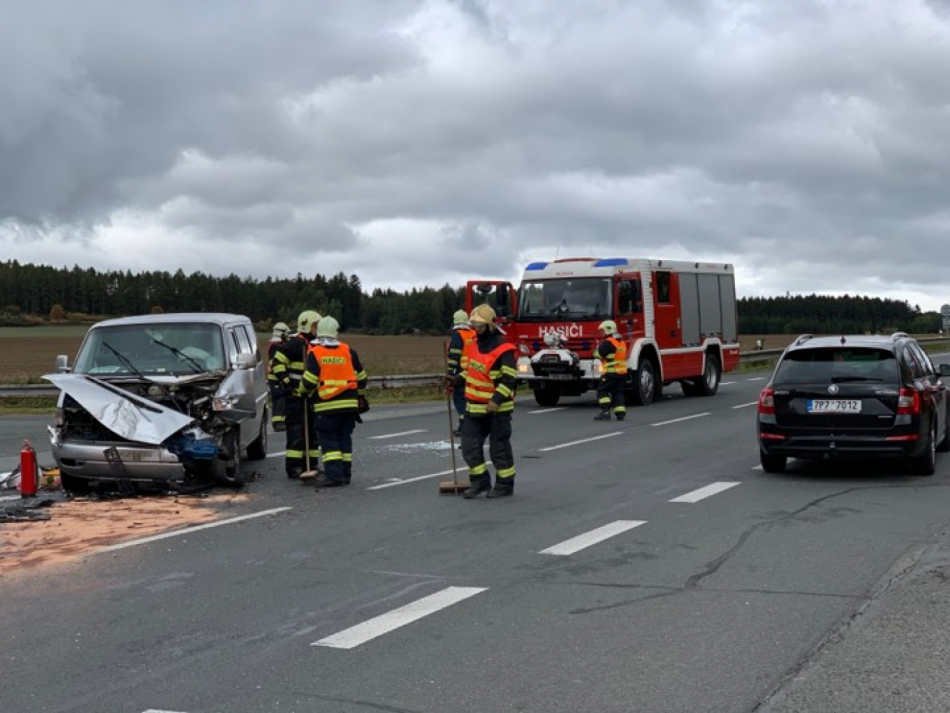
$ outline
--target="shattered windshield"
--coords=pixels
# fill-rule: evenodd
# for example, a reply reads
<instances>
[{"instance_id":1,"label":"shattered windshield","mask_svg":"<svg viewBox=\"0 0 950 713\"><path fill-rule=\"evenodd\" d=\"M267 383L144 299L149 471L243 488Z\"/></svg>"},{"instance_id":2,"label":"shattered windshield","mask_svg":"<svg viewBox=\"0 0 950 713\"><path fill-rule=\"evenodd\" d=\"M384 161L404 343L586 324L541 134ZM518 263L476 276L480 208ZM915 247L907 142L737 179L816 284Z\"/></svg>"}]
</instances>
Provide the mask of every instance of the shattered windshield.
<instances>
[{"instance_id":1,"label":"shattered windshield","mask_svg":"<svg viewBox=\"0 0 950 713\"><path fill-rule=\"evenodd\" d=\"M601 320L611 317L611 281L606 278L575 278L573 279L554 279L523 282L519 294L520 320L527 321L571 320Z\"/></svg>"},{"instance_id":2,"label":"shattered windshield","mask_svg":"<svg viewBox=\"0 0 950 713\"><path fill-rule=\"evenodd\" d=\"M167 323L159 324L100 327L91 330L83 344L72 372L100 376L142 376L167 375L182 376L225 369L225 360L220 327L212 324Z\"/></svg>"}]
</instances>

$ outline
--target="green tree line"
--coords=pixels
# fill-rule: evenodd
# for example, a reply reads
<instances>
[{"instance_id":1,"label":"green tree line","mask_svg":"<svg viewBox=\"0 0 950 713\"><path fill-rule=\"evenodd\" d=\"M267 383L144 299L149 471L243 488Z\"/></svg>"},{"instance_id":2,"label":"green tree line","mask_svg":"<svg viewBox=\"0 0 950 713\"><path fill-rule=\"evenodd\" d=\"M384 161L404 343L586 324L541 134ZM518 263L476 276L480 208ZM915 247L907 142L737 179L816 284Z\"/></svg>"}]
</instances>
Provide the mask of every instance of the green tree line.
<instances>
[{"instance_id":1,"label":"green tree line","mask_svg":"<svg viewBox=\"0 0 950 713\"><path fill-rule=\"evenodd\" d=\"M0 325L32 324L43 320L86 321L107 317L160 312L217 311L246 314L265 329L278 320L293 324L299 312L311 308L338 318L345 330L379 334L442 333L450 327L452 313L464 305L464 288L445 285L439 288L425 287L399 292L389 289L364 292L358 276L339 273L331 277L297 275L290 279L222 277L193 273L159 271L139 273L45 266L0 260ZM937 312L925 312L905 301L857 296L813 296L755 297L738 299L740 334L907 332L930 333L938 331L943 321Z\"/></svg>"}]
</instances>

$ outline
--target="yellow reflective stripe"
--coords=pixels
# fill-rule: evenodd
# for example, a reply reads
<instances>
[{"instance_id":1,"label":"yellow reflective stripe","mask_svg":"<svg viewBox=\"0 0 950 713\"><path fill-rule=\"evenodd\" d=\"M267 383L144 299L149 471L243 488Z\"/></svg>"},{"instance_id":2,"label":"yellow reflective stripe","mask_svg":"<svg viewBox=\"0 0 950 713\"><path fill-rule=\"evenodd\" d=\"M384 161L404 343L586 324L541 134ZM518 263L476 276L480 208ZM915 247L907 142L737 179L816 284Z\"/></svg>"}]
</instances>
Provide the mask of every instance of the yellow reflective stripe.
<instances>
[{"instance_id":1,"label":"yellow reflective stripe","mask_svg":"<svg viewBox=\"0 0 950 713\"><path fill-rule=\"evenodd\" d=\"M608 405L611 403L611 399L609 396L599 397L598 402L602 405Z\"/></svg>"},{"instance_id":2,"label":"yellow reflective stripe","mask_svg":"<svg viewBox=\"0 0 950 713\"><path fill-rule=\"evenodd\" d=\"M275 422L281 422L286 421L286 417L283 415L276 415L272 417L272 421Z\"/></svg>"},{"instance_id":3,"label":"yellow reflective stripe","mask_svg":"<svg viewBox=\"0 0 950 713\"><path fill-rule=\"evenodd\" d=\"M499 384L497 388L497 392L506 398L512 396L512 390L507 386L503 384Z\"/></svg>"},{"instance_id":4,"label":"yellow reflective stripe","mask_svg":"<svg viewBox=\"0 0 950 713\"><path fill-rule=\"evenodd\" d=\"M483 463L478 465L469 467L469 472L470 476L477 476L483 474L487 472L487 465Z\"/></svg>"},{"instance_id":5,"label":"yellow reflective stripe","mask_svg":"<svg viewBox=\"0 0 950 713\"><path fill-rule=\"evenodd\" d=\"M501 368L502 375L505 375L515 377L518 375L516 369L506 365Z\"/></svg>"},{"instance_id":6,"label":"yellow reflective stripe","mask_svg":"<svg viewBox=\"0 0 950 713\"><path fill-rule=\"evenodd\" d=\"M304 451L298 450L286 449L286 458L303 458L304 454Z\"/></svg>"},{"instance_id":7,"label":"yellow reflective stripe","mask_svg":"<svg viewBox=\"0 0 950 713\"><path fill-rule=\"evenodd\" d=\"M614 408L614 413L619 413L626 412L626 410L625 406L618 406Z\"/></svg>"},{"instance_id":8,"label":"yellow reflective stripe","mask_svg":"<svg viewBox=\"0 0 950 713\"><path fill-rule=\"evenodd\" d=\"M318 402L313 405L313 412L319 412L346 409L356 410L358 407L358 401L355 399L342 399L324 402Z\"/></svg>"},{"instance_id":9,"label":"yellow reflective stripe","mask_svg":"<svg viewBox=\"0 0 950 713\"><path fill-rule=\"evenodd\" d=\"M369 377L368 376L365 370L362 370L356 374L356 380L359 381L365 380Z\"/></svg>"},{"instance_id":10,"label":"yellow reflective stripe","mask_svg":"<svg viewBox=\"0 0 950 713\"><path fill-rule=\"evenodd\" d=\"M306 383L311 386L316 386L318 382L317 377L309 372L305 372L301 378Z\"/></svg>"},{"instance_id":11,"label":"yellow reflective stripe","mask_svg":"<svg viewBox=\"0 0 950 713\"><path fill-rule=\"evenodd\" d=\"M312 460L313 459L319 459L320 455L320 451L318 450L312 450L308 452Z\"/></svg>"},{"instance_id":12,"label":"yellow reflective stripe","mask_svg":"<svg viewBox=\"0 0 950 713\"><path fill-rule=\"evenodd\" d=\"M513 465L512 467L503 469L498 469L497 474L498 478L509 478L515 476L515 468Z\"/></svg>"},{"instance_id":13,"label":"yellow reflective stripe","mask_svg":"<svg viewBox=\"0 0 950 713\"><path fill-rule=\"evenodd\" d=\"M343 457L342 458L344 462L352 462L353 457L351 453L343 453Z\"/></svg>"},{"instance_id":14,"label":"yellow reflective stripe","mask_svg":"<svg viewBox=\"0 0 950 713\"><path fill-rule=\"evenodd\" d=\"M486 414L487 412L486 406L483 404L477 404L469 402L466 406L466 412L474 414Z\"/></svg>"},{"instance_id":15,"label":"yellow reflective stripe","mask_svg":"<svg viewBox=\"0 0 950 713\"><path fill-rule=\"evenodd\" d=\"M497 409L497 413L504 413L508 412L513 411L514 407L514 401L505 401L499 405L499 408Z\"/></svg>"},{"instance_id":16,"label":"yellow reflective stripe","mask_svg":"<svg viewBox=\"0 0 950 713\"><path fill-rule=\"evenodd\" d=\"M479 390L470 386L465 389L465 397L471 397L473 400L486 401L490 399L494 392L493 390Z\"/></svg>"},{"instance_id":17,"label":"yellow reflective stripe","mask_svg":"<svg viewBox=\"0 0 950 713\"><path fill-rule=\"evenodd\" d=\"M329 451L324 454L323 459L324 463L339 461L343 461L343 455L342 451Z\"/></svg>"},{"instance_id":18,"label":"yellow reflective stripe","mask_svg":"<svg viewBox=\"0 0 950 713\"><path fill-rule=\"evenodd\" d=\"M273 358L279 362L284 365L290 362L287 356L281 352L276 352Z\"/></svg>"}]
</instances>

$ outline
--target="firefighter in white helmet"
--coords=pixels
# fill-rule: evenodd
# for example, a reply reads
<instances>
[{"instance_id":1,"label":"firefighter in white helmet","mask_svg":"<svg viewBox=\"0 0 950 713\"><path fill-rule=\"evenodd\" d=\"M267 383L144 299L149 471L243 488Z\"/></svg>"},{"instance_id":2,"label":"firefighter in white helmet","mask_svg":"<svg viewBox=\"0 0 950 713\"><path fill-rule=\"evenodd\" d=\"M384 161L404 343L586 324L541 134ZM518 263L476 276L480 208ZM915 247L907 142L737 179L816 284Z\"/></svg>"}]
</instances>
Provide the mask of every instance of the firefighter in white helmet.
<instances>
[{"instance_id":1,"label":"firefighter in white helmet","mask_svg":"<svg viewBox=\"0 0 950 713\"><path fill-rule=\"evenodd\" d=\"M350 485L352 474L352 434L361 414L370 409L364 394L367 383L367 375L355 350L338 339L339 325L336 319L330 316L324 316L317 327L316 338L311 344L306 359L306 365L301 382L301 392L307 397L313 396L312 405L313 422L321 444L324 472L313 482L318 489Z\"/></svg>"},{"instance_id":2,"label":"firefighter in white helmet","mask_svg":"<svg viewBox=\"0 0 950 713\"><path fill-rule=\"evenodd\" d=\"M277 322L273 328L272 335L267 345L267 378L271 399L271 418L274 431L286 431L286 425L285 406L286 404L284 390L280 385L276 376L273 372L272 364L277 348L283 345L286 341L290 330L287 324L283 322Z\"/></svg>"},{"instance_id":3,"label":"firefighter in white helmet","mask_svg":"<svg viewBox=\"0 0 950 713\"><path fill-rule=\"evenodd\" d=\"M459 376L464 367L462 360L463 352L468 343L475 339L476 333L468 323L468 314L463 310L458 310L453 315L453 324L447 349L446 366L446 375L453 378ZM464 389L453 389L452 398L455 409L457 413L458 421L454 434L457 437L461 436L461 425L464 418L466 406Z\"/></svg>"},{"instance_id":4,"label":"firefighter in white helmet","mask_svg":"<svg viewBox=\"0 0 950 713\"><path fill-rule=\"evenodd\" d=\"M462 455L468 467L470 484L463 494L467 500L487 491L489 499L513 495L515 467L511 443L512 417L517 379L515 348L499 334L495 321L495 312L488 304L482 304L473 309L469 317L469 322L477 336L463 351L464 369L459 377L445 376L446 389L465 388L466 411L461 430ZM485 460L483 450L486 439L489 440L489 454L496 472L494 488Z\"/></svg>"},{"instance_id":5,"label":"firefighter in white helmet","mask_svg":"<svg viewBox=\"0 0 950 713\"><path fill-rule=\"evenodd\" d=\"M305 467L305 450L309 442L309 454L311 463L317 462L320 453L318 443L311 424L305 418L306 400L298 394L310 340L315 336L317 326L322 316L314 310L305 310L298 315L297 333L286 340L284 344L276 349L271 363L272 371L285 394L286 438L285 471L288 478L295 479L299 478ZM305 437L305 428L310 432Z\"/></svg>"},{"instance_id":6,"label":"firefighter in white helmet","mask_svg":"<svg viewBox=\"0 0 950 713\"><path fill-rule=\"evenodd\" d=\"M597 388L598 402L602 411L593 419L601 421L610 421L612 411L618 421L624 420L626 412L624 390L627 378L627 344L620 337L616 323L612 320L605 320L598 327L601 333L602 338L595 352L602 365L602 375Z\"/></svg>"}]
</instances>

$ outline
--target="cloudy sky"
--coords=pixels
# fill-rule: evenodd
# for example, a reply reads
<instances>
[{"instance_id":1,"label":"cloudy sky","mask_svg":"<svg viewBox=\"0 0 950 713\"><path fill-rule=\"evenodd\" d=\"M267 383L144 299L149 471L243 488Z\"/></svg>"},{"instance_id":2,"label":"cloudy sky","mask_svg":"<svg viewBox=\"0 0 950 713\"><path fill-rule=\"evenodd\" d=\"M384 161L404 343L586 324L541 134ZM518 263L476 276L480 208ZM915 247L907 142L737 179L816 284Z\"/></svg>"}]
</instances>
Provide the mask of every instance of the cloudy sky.
<instances>
[{"instance_id":1,"label":"cloudy sky","mask_svg":"<svg viewBox=\"0 0 950 713\"><path fill-rule=\"evenodd\" d=\"M935 309L950 299L950 0L266 0L3 0L0 4L0 259L97 269L166 270L256 277L356 273L366 288L459 285L472 276L516 279L530 260L586 255L705 259L735 263L741 296L820 292L880 295Z\"/></svg>"}]
</instances>

